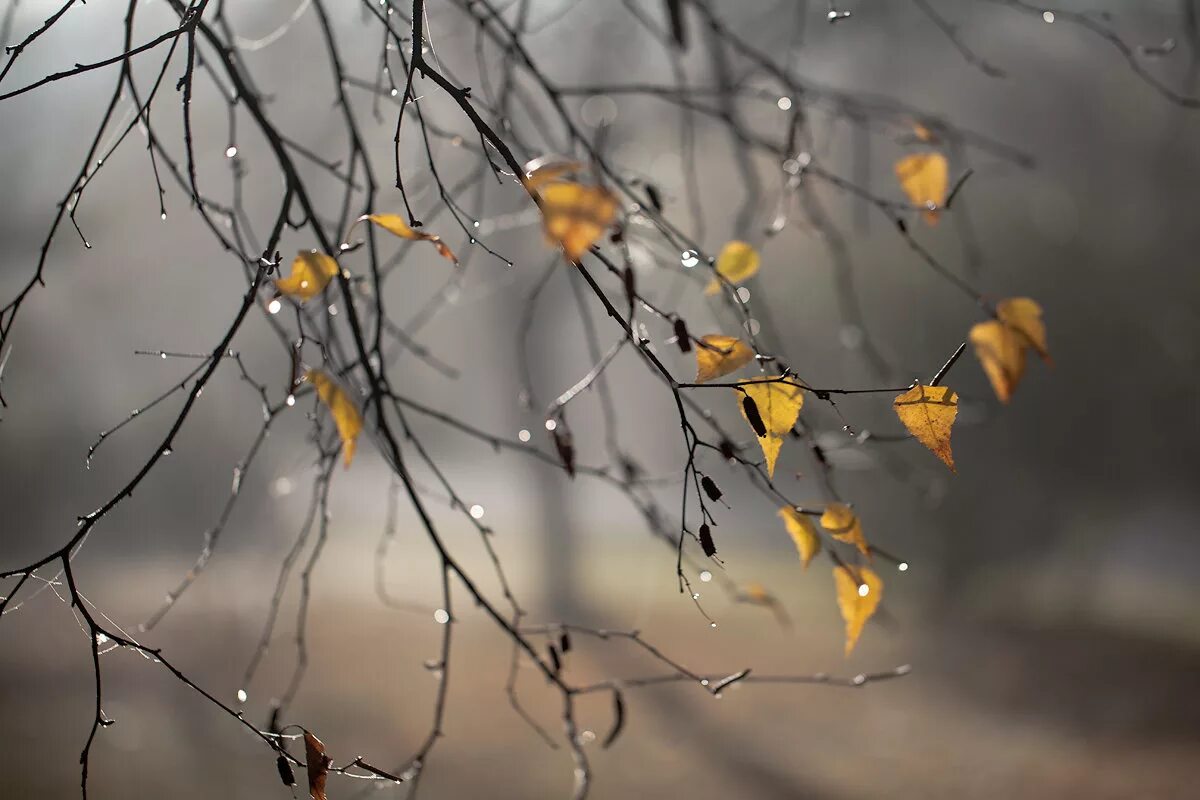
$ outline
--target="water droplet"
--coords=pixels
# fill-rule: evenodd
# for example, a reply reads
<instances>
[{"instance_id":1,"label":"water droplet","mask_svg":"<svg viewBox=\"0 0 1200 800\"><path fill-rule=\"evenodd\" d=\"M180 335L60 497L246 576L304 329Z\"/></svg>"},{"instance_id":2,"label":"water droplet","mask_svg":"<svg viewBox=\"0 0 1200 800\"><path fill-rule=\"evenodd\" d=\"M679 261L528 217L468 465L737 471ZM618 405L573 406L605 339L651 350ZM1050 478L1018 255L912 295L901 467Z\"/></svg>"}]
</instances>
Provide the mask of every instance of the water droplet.
<instances>
[{"instance_id":1,"label":"water droplet","mask_svg":"<svg viewBox=\"0 0 1200 800\"><path fill-rule=\"evenodd\" d=\"M700 684L703 686L708 686L709 684L709 680L707 679L701 679Z\"/></svg>"},{"instance_id":2,"label":"water droplet","mask_svg":"<svg viewBox=\"0 0 1200 800\"><path fill-rule=\"evenodd\" d=\"M898 571L904 572L908 570L909 566L908 562L901 562L898 566Z\"/></svg>"},{"instance_id":3,"label":"water droplet","mask_svg":"<svg viewBox=\"0 0 1200 800\"><path fill-rule=\"evenodd\" d=\"M327 310L330 316L338 316L338 310L335 304L330 304Z\"/></svg>"},{"instance_id":4,"label":"water droplet","mask_svg":"<svg viewBox=\"0 0 1200 800\"><path fill-rule=\"evenodd\" d=\"M743 323L743 326L752 337L759 333L761 327L759 321L752 318Z\"/></svg>"},{"instance_id":5,"label":"water droplet","mask_svg":"<svg viewBox=\"0 0 1200 800\"><path fill-rule=\"evenodd\" d=\"M231 144L226 150L225 153L226 158L232 158L236 156L238 152L237 146Z\"/></svg>"},{"instance_id":6,"label":"water droplet","mask_svg":"<svg viewBox=\"0 0 1200 800\"><path fill-rule=\"evenodd\" d=\"M581 745L585 745L592 742L597 738L594 732L590 730L584 730L579 734L578 740Z\"/></svg>"},{"instance_id":7,"label":"water droplet","mask_svg":"<svg viewBox=\"0 0 1200 800\"><path fill-rule=\"evenodd\" d=\"M239 689L237 692L237 699L239 703L245 703L248 698L247 692L243 689Z\"/></svg>"},{"instance_id":8,"label":"water droplet","mask_svg":"<svg viewBox=\"0 0 1200 800\"><path fill-rule=\"evenodd\" d=\"M167 356L166 352L160 352L160 358L164 360L168 357Z\"/></svg>"},{"instance_id":9,"label":"water droplet","mask_svg":"<svg viewBox=\"0 0 1200 800\"><path fill-rule=\"evenodd\" d=\"M545 421L545 427L547 431L554 431L557 427L557 422L553 419L549 419Z\"/></svg>"},{"instance_id":10,"label":"water droplet","mask_svg":"<svg viewBox=\"0 0 1200 800\"><path fill-rule=\"evenodd\" d=\"M483 506L479 504L474 504L469 508L469 513L472 518L477 520L482 518L484 516L485 510Z\"/></svg>"},{"instance_id":11,"label":"water droplet","mask_svg":"<svg viewBox=\"0 0 1200 800\"><path fill-rule=\"evenodd\" d=\"M715 621L710 623L710 628L714 628L713 629L717 628L717 624Z\"/></svg>"},{"instance_id":12,"label":"water droplet","mask_svg":"<svg viewBox=\"0 0 1200 800\"><path fill-rule=\"evenodd\" d=\"M109 638L106 634L102 633L96 633L95 638L96 644L99 646L103 646L109 642Z\"/></svg>"},{"instance_id":13,"label":"water droplet","mask_svg":"<svg viewBox=\"0 0 1200 800\"><path fill-rule=\"evenodd\" d=\"M790 97L783 96L778 99L777 103L777 107L781 110L785 111L789 110L792 106L792 101Z\"/></svg>"},{"instance_id":14,"label":"water droplet","mask_svg":"<svg viewBox=\"0 0 1200 800\"><path fill-rule=\"evenodd\" d=\"M480 226L480 221L476 219L473 223L473 227L475 228L479 228Z\"/></svg>"},{"instance_id":15,"label":"water droplet","mask_svg":"<svg viewBox=\"0 0 1200 800\"><path fill-rule=\"evenodd\" d=\"M750 298L750 292L748 288L744 287L739 287L737 291L737 296L739 301L744 304L748 302Z\"/></svg>"},{"instance_id":16,"label":"water droplet","mask_svg":"<svg viewBox=\"0 0 1200 800\"><path fill-rule=\"evenodd\" d=\"M445 624L449 622L450 616L446 610L439 608L434 611L433 616L435 621L440 624Z\"/></svg>"},{"instance_id":17,"label":"water droplet","mask_svg":"<svg viewBox=\"0 0 1200 800\"><path fill-rule=\"evenodd\" d=\"M702 582L710 582L713 578L711 571L705 570L700 573L699 577Z\"/></svg>"},{"instance_id":18,"label":"water droplet","mask_svg":"<svg viewBox=\"0 0 1200 800\"><path fill-rule=\"evenodd\" d=\"M283 497L289 495L293 489L292 481L288 477L284 476L276 479L271 486L271 492L276 497Z\"/></svg>"},{"instance_id":19,"label":"water droplet","mask_svg":"<svg viewBox=\"0 0 1200 800\"><path fill-rule=\"evenodd\" d=\"M1046 23L1051 24L1055 22L1055 16L1054 12L1048 10L1042 13L1042 18Z\"/></svg>"},{"instance_id":20,"label":"water droplet","mask_svg":"<svg viewBox=\"0 0 1200 800\"><path fill-rule=\"evenodd\" d=\"M700 598L700 594L698 593L693 593L692 595L692 599L694 600L698 600Z\"/></svg>"},{"instance_id":21,"label":"water droplet","mask_svg":"<svg viewBox=\"0 0 1200 800\"><path fill-rule=\"evenodd\" d=\"M168 446L163 448L161 452L163 456L167 456L171 455L173 451L172 451L171 447Z\"/></svg>"},{"instance_id":22,"label":"water droplet","mask_svg":"<svg viewBox=\"0 0 1200 800\"><path fill-rule=\"evenodd\" d=\"M160 216L160 220L164 221L168 218L166 212L162 212Z\"/></svg>"},{"instance_id":23,"label":"water droplet","mask_svg":"<svg viewBox=\"0 0 1200 800\"><path fill-rule=\"evenodd\" d=\"M699 254L694 250L686 250L681 253L681 265L685 268L694 268L699 262Z\"/></svg>"},{"instance_id":24,"label":"water droplet","mask_svg":"<svg viewBox=\"0 0 1200 800\"><path fill-rule=\"evenodd\" d=\"M870 587L866 584L860 584L858 587L858 593L860 597L866 597L870 592Z\"/></svg>"},{"instance_id":25,"label":"water droplet","mask_svg":"<svg viewBox=\"0 0 1200 800\"><path fill-rule=\"evenodd\" d=\"M522 442L526 442L530 441L531 437L531 433L526 429L521 429L518 433L518 439Z\"/></svg>"},{"instance_id":26,"label":"water droplet","mask_svg":"<svg viewBox=\"0 0 1200 800\"><path fill-rule=\"evenodd\" d=\"M286 399L286 404L288 407L292 407L296 404L296 400L295 395L289 394Z\"/></svg>"},{"instance_id":27,"label":"water droplet","mask_svg":"<svg viewBox=\"0 0 1200 800\"><path fill-rule=\"evenodd\" d=\"M390 96L395 97L399 94L398 89L393 87L390 91Z\"/></svg>"},{"instance_id":28,"label":"water droplet","mask_svg":"<svg viewBox=\"0 0 1200 800\"><path fill-rule=\"evenodd\" d=\"M269 313L273 315L278 313L281 310L282 306L281 302L277 299L272 299L268 305L267 309Z\"/></svg>"}]
</instances>

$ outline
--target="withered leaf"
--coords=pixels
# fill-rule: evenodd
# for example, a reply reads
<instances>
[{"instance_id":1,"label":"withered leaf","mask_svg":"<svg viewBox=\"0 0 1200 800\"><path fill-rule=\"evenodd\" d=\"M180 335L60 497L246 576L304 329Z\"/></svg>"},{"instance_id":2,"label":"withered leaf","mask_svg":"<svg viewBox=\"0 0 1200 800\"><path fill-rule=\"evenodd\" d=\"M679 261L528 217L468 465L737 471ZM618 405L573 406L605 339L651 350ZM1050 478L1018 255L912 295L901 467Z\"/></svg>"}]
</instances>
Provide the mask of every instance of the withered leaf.
<instances>
[{"instance_id":1,"label":"withered leaf","mask_svg":"<svg viewBox=\"0 0 1200 800\"><path fill-rule=\"evenodd\" d=\"M458 259L453 252L438 235L416 230L410 227L401 215L395 214L368 214L359 218L355 223L367 221L401 238L412 241L428 241L435 247L441 256L455 265L459 264Z\"/></svg>"},{"instance_id":2,"label":"withered leaf","mask_svg":"<svg viewBox=\"0 0 1200 800\"><path fill-rule=\"evenodd\" d=\"M305 756L310 796L314 800L327 800L325 787L331 760L326 754L325 746L318 738L309 731L304 730Z\"/></svg>"}]
</instances>

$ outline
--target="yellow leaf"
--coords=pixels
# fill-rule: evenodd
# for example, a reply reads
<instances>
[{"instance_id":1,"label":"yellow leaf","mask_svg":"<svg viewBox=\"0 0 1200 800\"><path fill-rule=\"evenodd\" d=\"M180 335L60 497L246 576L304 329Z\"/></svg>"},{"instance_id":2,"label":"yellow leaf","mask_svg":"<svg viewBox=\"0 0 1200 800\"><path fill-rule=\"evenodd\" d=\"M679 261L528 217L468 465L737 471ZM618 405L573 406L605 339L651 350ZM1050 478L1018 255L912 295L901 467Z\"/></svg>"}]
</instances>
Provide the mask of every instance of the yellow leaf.
<instances>
[{"instance_id":1,"label":"yellow leaf","mask_svg":"<svg viewBox=\"0 0 1200 800\"><path fill-rule=\"evenodd\" d=\"M849 656L860 636L865 624L875 612L882 597L883 584L879 577L870 569L866 567L853 568L845 566L836 566L834 570L837 600L846 627L845 655Z\"/></svg>"},{"instance_id":2,"label":"yellow leaf","mask_svg":"<svg viewBox=\"0 0 1200 800\"><path fill-rule=\"evenodd\" d=\"M789 534L793 540L804 567L806 568L812 559L821 550L821 543L816 527L809 516L790 506L786 506L780 509L778 513L783 520Z\"/></svg>"},{"instance_id":3,"label":"yellow leaf","mask_svg":"<svg viewBox=\"0 0 1200 800\"><path fill-rule=\"evenodd\" d=\"M276 288L283 294L304 302L320 294L325 288L332 278L338 274L339 268L337 263L332 257L314 250L300 252L292 262L290 275L286 278L281 278L275 281Z\"/></svg>"},{"instance_id":4,"label":"yellow leaf","mask_svg":"<svg viewBox=\"0 0 1200 800\"><path fill-rule=\"evenodd\" d=\"M938 217L938 210L945 202L948 189L948 162L942 154L934 152L912 154L899 159L893 168L902 188L912 203L925 208L924 217L930 225L936 224Z\"/></svg>"},{"instance_id":5,"label":"yellow leaf","mask_svg":"<svg viewBox=\"0 0 1200 800\"><path fill-rule=\"evenodd\" d=\"M562 178L569 174L582 172L586 169L585 165L578 161L545 162L541 159L536 159L525 165L527 176L524 180L525 185L532 190L536 190L549 183Z\"/></svg>"},{"instance_id":6,"label":"yellow leaf","mask_svg":"<svg viewBox=\"0 0 1200 800\"><path fill-rule=\"evenodd\" d=\"M441 256L456 265L460 262L450 248L443 242L440 236L422 231L417 231L410 227L400 215L394 214L371 214L360 217L357 222L368 221L401 238L413 241L430 241L435 247Z\"/></svg>"},{"instance_id":7,"label":"yellow leaf","mask_svg":"<svg viewBox=\"0 0 1200 800\"><path fill-rule=\"evenodd\" d=\"M715 267L717 273L731 283L740 283L750 278L758 271L760 264L760 257L756 249L751 245L742 241L734 240L725 244L717 259ZM707 295L717 295L721 290L722 282L715 276L704 290Z\"/></svg>"},{"instance_id":8,"label":"yellow leaf","mask_svg":"<svg viewBox=\"0 0 1200 800\"><path fill-rule=\"evenodd\" d=\"M697 371L695 382L702 383L728 374L740 368L754 359L754 351L746 344L735 337L714 334L704 336L700 339L701 345L695 348L697 363Z\"/></svg>"},{"instance_id":9,"label":"yellow leaf","mask_svg":"<svg viewBox=\"0 0 1200 800\"><path fill-rule=\"evenodd\" d=\"M1028 298L1009 298L997 304L997 314L1000 321L1020 333L1045 361L1050 362L1050 356L1048 350L1045 326L1041 318L1042 310L1039 304Z\"/></svg>"},{"instance_id":10,"label":"yellow leaf","mask_svg":"<svg viewBox=\"0 0 1200 800\"><path fill-rule=\"evenodd\" d=\"M928 386L918 384L906 392L896 397L893 404L895 412L907 430L919 441L942 460L952 471L956 471L951 450L951 430L957 414L958 395L946 386Z\"/></svg>"},{"instance_id":11,"label":"yellow leaf","mask_svg":"<svg viewBox=\"0 0 1200 800\"><path fill-rule=\"evenodd\" d=\"M540 190L545 231L548 239L556 245L561 245L567 258L572 261L578 261L615 221L619 204L615 195L604 187L587 185L571 182L556 182L543 186Z\"/></svg>"},{"instance_id":12,"label":"yellow leaf","mask_svg":"<svg viewBox=\"0 0 1200 800\"><path fill-rule=\"evenodd\" d=\"M1046 335L1039 304L1027 298L1012 298L997 304L997 319L977 324L971 329L969 338L998 398L1005 403L1009 401L1024 372L1027 350L1032 346L1048 363L1050 359L1046 343Z\"/></svg>"},{"instance_id":13,"label":"yellow leaf","mask_svg":"<svg viewBox=\"0 0 1200 800\"><path fill-rule=\"evenodd\" d=\"M355 454L357 437L362 430L363 424L359 410L351 398L333 378L320 371L309 370L306 375L307 380L313 384L317 391L320 399L329 409L343 444L343 455L345 467L349 467Z\"/></svg>"},{"instance_id":14,"label":"yellow leaf","mask_svg":"<svg viewBox=\"0 0 1200 800\"><path fill-rule=\"evenodd\" d=\"M870 556L870 548L863 535L860 521L855 513L848 507L841 503L830 503L826 508L820 519L821 526L834 538L840 541L852 544L864 555Z\"/></svg>"},{"instance_id":15,"label":"yellow leaf","mask_svg":"<svg viewBox=\"0 0 1200 800\"><path fill-rule=\"evenodd\" d=\"M741 384L741 390L734 390L738 395L740 409L745 418L746 414L742 392L753 401L761 418L766 436L756 436L764 455L769 477L773 477L774 468L784 437L790 433L798 418L804 399L803 390L797 385L783 382L777 377L756 379Z\"/></svg>"}]
</instances>

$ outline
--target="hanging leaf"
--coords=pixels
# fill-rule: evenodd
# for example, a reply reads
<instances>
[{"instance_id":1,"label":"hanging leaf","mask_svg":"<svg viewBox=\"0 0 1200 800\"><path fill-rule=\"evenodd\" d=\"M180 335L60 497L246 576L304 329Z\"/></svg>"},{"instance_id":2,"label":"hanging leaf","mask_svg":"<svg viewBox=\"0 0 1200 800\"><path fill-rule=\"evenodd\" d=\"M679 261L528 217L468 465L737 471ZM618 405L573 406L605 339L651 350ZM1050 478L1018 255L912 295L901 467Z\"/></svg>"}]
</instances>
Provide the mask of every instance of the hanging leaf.
<instances>
[{"instance_id":1,"label":"hanging leaf","mask_svg":"<svg viewBox=\"0 0 1200 800\"><path fill-rule=\"evenodd\" d=\"M1028 298L1010 298L997 303L997 313L999 320L1011 328L1024 338L1048 364L1052 361L1048 351L1045 325L1042 320L1042 309L1036 301Z\"/></svg>"},{"instance_id":2,"label":"hanging leaf","mask_svg":"<svg viewBox=\"0 0 1200 800\"><path fill-rule=\"evenodd\" d=\"M314 250L299 252L292 264L289 276L275 281L276 288L281 293L302 302L306 301L321 294L332 278L338 274L339 268L337 263L332 257Z\"/></svg>"},{"instance_id":3,"label":"hanging leaf","mask_svg":"<svg viewBox=\"0 0 1200 800\"><path fill-rule=\"evenodd\" d=\"M545 232L551 242L562 247L568 259L576 263L614 222L619 205L616 196L606 188L570 182L559 182L546 185L540 189Z\"/></svg>"},{"instance_id":4,"label":"hanging leaf","mask_svg":"<svg viewBox=\"0 0 1200 800\"><path fill-rule=\"evenodd\" d=\"M841 503L830 503L826 508L820 519L821 526L834 538L840 541L854 545L863 555L870 556L870 549L863 535L861 524L856 514L847 506Z\"/></svg>"},{"instance_id":5,"label":"hanging leaf","mask_svg":"<svg viewBox=\"0 0 1200 800\"><path fill-rule=\"evenodd\" d=\"M958 410L958 395L946 386L929 386L918 384L906 392L896 397L893 404L895 412L906 429L919 441L942 460L952 471L956 471L951 450L951 432Z\"/></svg>"},{"instance_id":6,"label":"hanging leaf","mask_svg":"<svg viewBox=\"0 0 1200 800\"><path fill-rule=\"evenodd\" d=\"M695 382L702 383L731 373L753 360L755 356L754 351L745 343L735 337L713 334L701 337L699 345L696 349L697 371Z\"/></svg>"},{"instance_id":7,"label":"hanging leaf","mask_svg":"<svg viewBox=\"0 0 1200 800\"><path fill-rule=\"evenodd\" d=\"M816 527L810 516L799 511L791 506L785 506L779 510L778 514L784 521L786 528L794 543L803 565L806 569L812 559L821 550L821 542Z\"/></svg>"},{"instance_id":8,"label":"hanging leaf","mask_svg":"<svg viewBox=\"0 0 1200 800\"><path fill-rule=\"evenodd\" d=\"M452 251L438 235L415 230L409 226L402 216L395 214L369 214L359 218L356 222L368 221L396 236L411 241L427 241L434 245L440 255L457 266L460 262Z\"/></svg>"},{"instance_id":9,"label":"hanging leaf","mask_svg":"<svg viewBox=\"0 0 1200 800\"><path fill-rule=\"evenodd\" d=\"M331 760L326 754L325 747L321 741L309 731L304 730L305 754L311 800L327 800L325 786Z\"/></svg>"},{"instance_id":10,"label":"hanging leaf","mask_svg":"<svg viewBox=\"0 0 1200 800\"><path fill-rule=\"evenodd\" d=\"M737 391L746 393L741 405L743 413L756 434L766 462L769 477L773 477L774 467L785 436L789 434L796 423L803 404L803 390L797 385L781 382L780 378L763 378L742 383ZM755 412L749 411L752 404Z\"/></svg>"},{"instance_id":11,"label":"hanging leaf","mask_svg":"<svg viewBox=\"0 0 1200 800\"><path fill-rule=\"evenodd\" d=\"M311 370L306 373L306 379L314 385L320 399L329 409L343 444L343 457L345 466L349 467L353 459L356 448L356 440L363 427L362 419L357 407L351 398L333 378L320 371Z\"/></svg>"},{"instance_id":12,"label":"hanging leaf","mask_svg":"<svg viewBox=\"0 0 1200 800\"><path fill-rule=\"evenodd\" d=\"M928 224L933 225L938 221L939 209L944 205L948 188L948 162L942 154L935 152L910 154L898 160L893 168L901 186L911 202L926 209L923 215Z\"/></svg>"},{"instance_id":13,"label":"hanging leaf","mask_svg":"<svg viewBox=\"0 0 1200 800\"><path fill-rule=\"evenodd\" d=\"M1027 298L1013 298L997 304L997 319L977 324L971 329L969 338L998 398L1005 403L1009 401L1024 373L1027 349L1032 348L1047 362L1051 361L1047 347L1045 327L1041 319L1041 308L1036 302Z\"/></svg>"},{"instance_id":14,"label":"hanging leaf","mask_svg":"<svg viewBox=\"0 0 1200 800\"><path fill-rule=\"evenodd\" d=\"M836 566L834 570L837 601L845 623L845 655L849 656L856 644L866 623L875 612L882 597L883 584L879 577L870 569L866 567Z\"/></svg>"},{"instance_id":15,"label":"hanging leaf","mask_svg":"<svg viewBox=\"0 0 1200 800\"><path fill-rule=\"evenodd\" d=\"M537 190L547 184L561 179L568 175L586 171L586 167L583 163L575 161L548 162L543 159L535 159L525 165L526 176L523 181L528 189Z\"/></svg>"},{"instance_id":16,"label":"hanging leaf","mask_svg":"<svg viewBox=\"0 0 1200 800\"><path fill-rule=\"evenodd\" d=\"M758 271L760 264L760 256L753 246L743 241L734 240L725 244L718 256L715 267L717 273L731 283L740 283L750 278ZM706 295L716 295L721 291L722 281L714 277L705 289Z\"/></svg>"},{"instance_id":17,"label":"hanging leaf","mask_svg":"<svg viewBox=\"0 0 1200 800\"><path fill-rule=\"evenodd\" d=\"M698 535L702 550L706 557L711 557L715 555L717 550L711 534L711 528L706 524L701 524Z\"/></svg>"}]
</instances>

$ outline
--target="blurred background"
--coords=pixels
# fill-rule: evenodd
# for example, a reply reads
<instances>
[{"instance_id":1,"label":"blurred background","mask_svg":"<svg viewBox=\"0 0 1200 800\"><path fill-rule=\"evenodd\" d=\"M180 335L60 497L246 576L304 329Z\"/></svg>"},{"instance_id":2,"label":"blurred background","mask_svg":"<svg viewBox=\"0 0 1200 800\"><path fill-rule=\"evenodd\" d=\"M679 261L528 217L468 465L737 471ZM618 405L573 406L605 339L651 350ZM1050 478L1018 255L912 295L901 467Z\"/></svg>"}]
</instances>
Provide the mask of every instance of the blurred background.
<instances>
[{"instance_id":1,"label":"blurred background","mask_svg":"<svg viewBox=\"0 0 1200 800\"><path fill-rule=\"evenodd\" d=\"M415 428L466 502L478 505L531 622L570 620L616 630L634 630L698 672L850 675L912 664L910 676L857 689L741 684L717 700L692 685L630 690L625 733L606 751L593 741L594 797L915 798L1176 798L1190 796L1200 747L1199 414L1200 282L1194 275L1200 113L1169 101L1130 69L1119 49L1082 25L998 3L937 3L936 15L1003 78L970 64L920 3L839 3L854 16L828 26L825 3L723 2L715 7L736 33L813 84L924 110L1009 147L951 152L952 175L975 169L942 225L914 227L916 238L990 297L1031 296L1044 306L1054 367L1032 362L1011 406L1000 408L969 352L947 381L962 395L953 476L916 442L855 442L814 402L812 416L841 492L855 502L869 539L909 562L905 573L886 567L884 607L847 660L827 561L802 569L772 504L711 454L704 465L727 493L716 533L726 576L739 586L761 584L776 596L790 621L696 582L715 629L677 589L673 551L650 536L639 513L607 485L481 443L426 417ZM158 443L181 402L173 396L112 437L84 464L95 437L183 378L195 364L134 351L208 351L226 329L245 288L243 273L170 185L162 221L144 139L135 135L105 164L76 213L90 250L64 225L11 337L0 426L0 569L19 567L64 543L82 515L114 494ZM366 441L351 470L334 470L328 545L312 576L309 671L287 719L317 731L336 758L399 764L427 734L437 680L451 679L447 719L420 788L425 797L567 797L572 780L569 754L549 748L507 705L508 642L457 592L455 653L447 677L425 667L440 646L438 565L413 513L402 501L383 580L404 608L386 608L375 595L376 547L387 520L390 472ZM586 130L605 125L606 154L624 171L660 187L668 214L710 251L736 236L761 248L764 267L747 288L763 333L809 381L825 386L881 386L863 355L865 341L879 348L892 386L932 375L980 317L976 308L921 264L880 214L825 184L813 190L846 244L861 321L846 318L837 262L798 202L781 234L768 238L783 179L776 160L749 155L761 185L748 185L726 128L655 99L615 93L569 106ZM460 198L486 244L516 263L512 269L468 244L445 215L428 224L468 258L461 281L416 338L459 376L407 355L396 370L398 391L508 439L525 430L548 453L543 408L591 366L573 276L565 266L546 283L523 341L519 323L549 258L537 224L511 186L491 185ZM290 587L263 671L241 686L282 560L302 525L315 475L309 401L283 414L241 482L240 497L207 570L159 626L142 636L207 689L263 726L294 662L296 585ZM259 398L231 364L221 367L164 461L94 532L76 562L81 591L119 625L135 632L194 562L262 418ZM286 797L263 746L156 665L120 650L104 656L105 712L117 721L93 747L91 797ZM74 797L93 696L89 646L66 605L47 590L0 622L0 797ZM0 103L0 297L7 301L29 279L56 206L76 175L116 74L100 70ZM347 151L317 24L306 2L225 3L273 119L306 147L334 161ZM560 86L674 82L671 59L622 4L535 0L528 48ZM670 393L627 351L605 372L618 410L617 442L663 482L654 492L674 512L683 457ZM221 96L201 82L194 106L201 189L223 197L242 168L248 216L264 229L276 213L280 176L248 123L232 142ZM1138 65L1186 95L1196 89L1191 3L1095 3L1065 6L1119 32ZM898 201L891 162L916 146L900 125L850 121L815 104L813 153L825 167ZM93 2L71 12L16 63L4 89L120 51L122 11ZM737 333L737 321L701 295L702 280L659 245L634 248L640 288L680 309L694 333ZM429 5L429 39L439 63L473 86L499 54L476 61L474 29L458 9ZM446 287L447 265L417 242L385 289L396 318L407 320ZM372 84L381 61L378 23L350 3L328 5L349 74ZM626 643L577 642L566 668L580 683L663 671ZM254 311L232 346L277 396L291 369L262 313ZM501 597L476 533L417 470L447 541L492 597ZM384 187L389 184L396 105L357 87L354 100ZM599 399L589 391L568 408L580 464L607 460ZM888 395L858 395L838 404L856 429L898 434ZM821 501L814 468L798 443L788 443L777 472L791 497ZM559 736L558 699L530 667L518 680L530 713ZM7 44L20 40L60 6L44 0L6 0ZM780 138L787 118L775 98L738 101L749 124ZM156 132L179 151L179 100L167 86L154 107ZM416 136L403 150L423 210L438 204ZM580 725L602 739L613 722L608 694L581 701ZM713 85L698 16L684 69L694 86ZM688 378L692 365L654 324L646 331L677 376ZM175 24L164 4L145 3L138 29L142 41ZM475 160L440 140L435 149L450 177L467 175ZM734 431L743 425L725 392L697 394ZM455 109L433 96L430 117L466 135ZM766 95L780 90L734 59L732 73ZM619 335L597 306L591 313L604 348ZM691 183L679 126L691 132L699 170ZM282 253L315 246L306 232L285 231ZM331 797L353 797L364 785L337 779ZM397 192L382 191L379 211L401 211ZM160 55L138 65L151 80ZM517 365L526 348L530 386ZM329 180L330 214L341 197Z\"/></svg>"}]
</instances>

